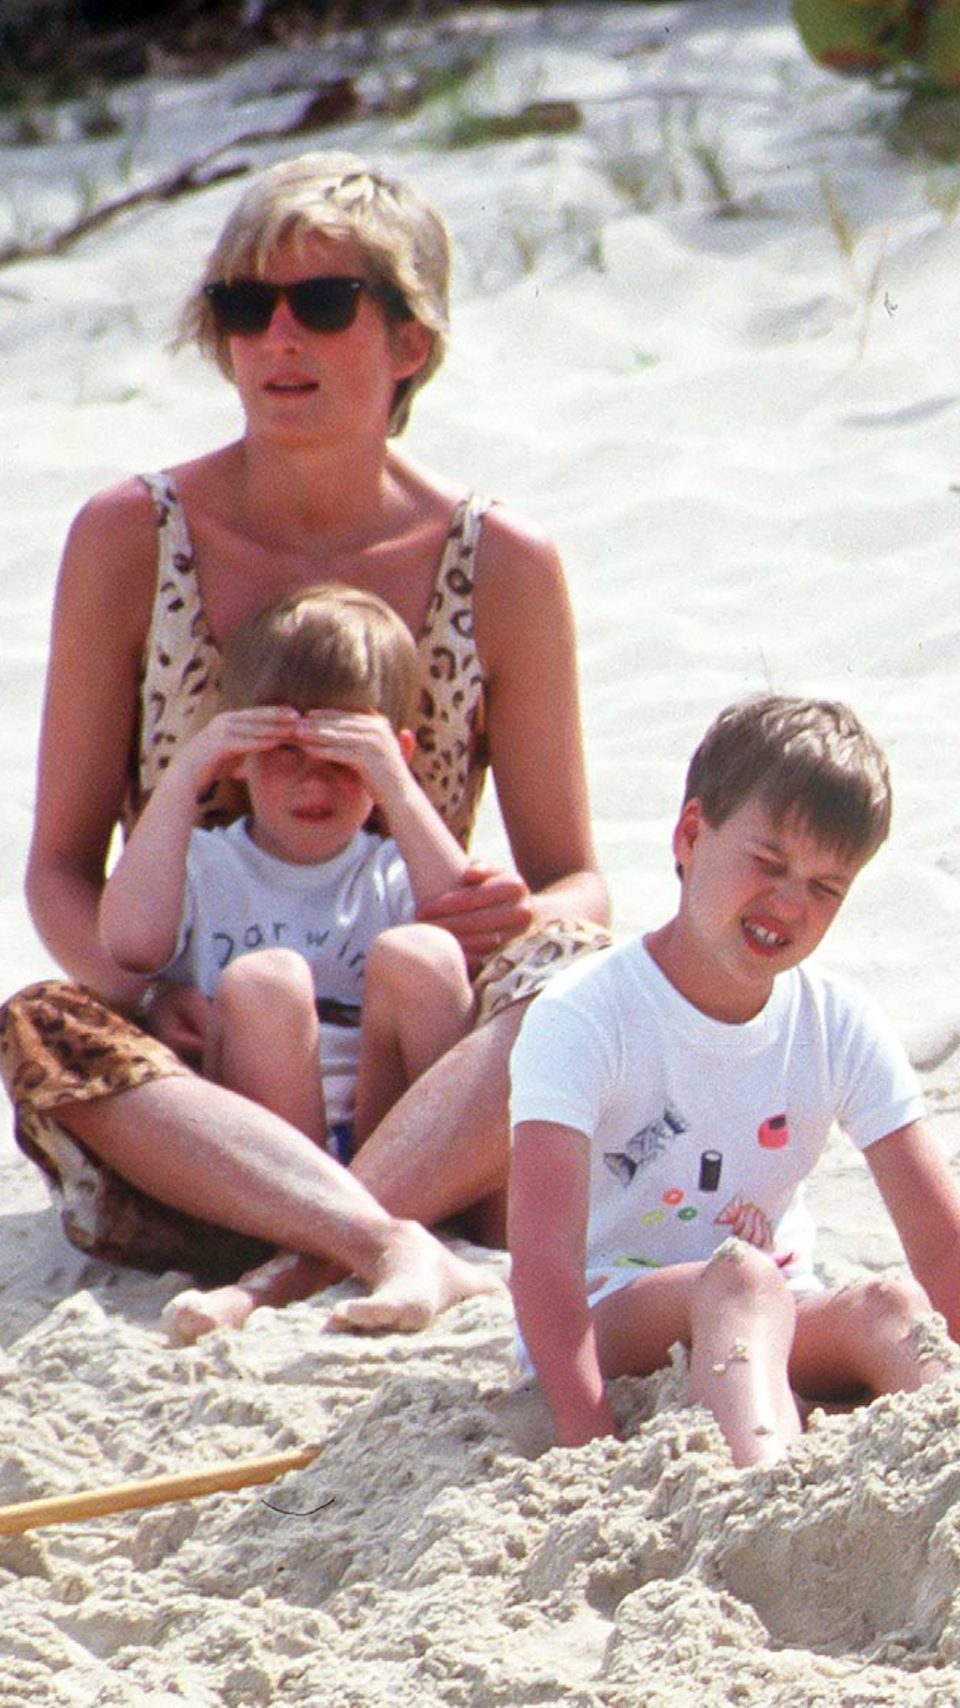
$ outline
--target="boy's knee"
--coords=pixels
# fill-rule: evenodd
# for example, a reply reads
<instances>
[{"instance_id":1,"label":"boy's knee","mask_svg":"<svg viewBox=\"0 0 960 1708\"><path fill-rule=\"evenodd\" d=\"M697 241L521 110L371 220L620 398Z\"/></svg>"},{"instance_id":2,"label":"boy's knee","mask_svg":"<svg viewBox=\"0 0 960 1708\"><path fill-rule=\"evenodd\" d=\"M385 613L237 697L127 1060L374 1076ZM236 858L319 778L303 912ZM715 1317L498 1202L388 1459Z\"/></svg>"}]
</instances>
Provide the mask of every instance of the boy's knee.
<instances>
[{"instance_id":1,"label":"boy's knee","mask_svg":"<svg viewBox=\"0 0 960 1708\"><path fill-rule=\"evenodd\" d=\"M224 969L217 985L214 1000L219 1009L259 1007L266 1002L274 1003L288 997L296 1001L307 1000L312 1008L314 1001L313 979L308 963L297 951L282 948L260 950L237 958Z\"/></svg>"},{"instance_id":2,"label":"boy's knee","mask_svg":"<svg viewBox=\"0 0 960 1708\"><path fill-rule=\"evenodd\" d=\"M387 929L376 938L368 952L367 975L401 984L426 977L466 973L462 949L450 932L431 924L417 922Z\"/></svg>"},{"instance_id":3,"label":"boy's knee","mask_svg":"<svg viewBox=\"0 0 960 1708\"><path fill-rule=\"evenodd\" d=\"M855 1284L845 1291L849 1308L854 1309L862 1319L863 1332L868 1335L889 1327L904 1330L930 1314L932 1307L924 1290L912 1277L888 1275Z\"/></svg>"},{"instance_id":4,"label":"boy's knee","mask_svg":"<svg viewBox=\"0 0 960 1708\"><path fill-rule=\"evenodd\" d=\"M695 1284L694 1306L712 1310L717 1304L733 1302L758 1306L790 1302L790 1295L780 1271L769 1254L737 1238L729 1238L720 1245L705 1265Z\"/></svg>"}]
</instances>

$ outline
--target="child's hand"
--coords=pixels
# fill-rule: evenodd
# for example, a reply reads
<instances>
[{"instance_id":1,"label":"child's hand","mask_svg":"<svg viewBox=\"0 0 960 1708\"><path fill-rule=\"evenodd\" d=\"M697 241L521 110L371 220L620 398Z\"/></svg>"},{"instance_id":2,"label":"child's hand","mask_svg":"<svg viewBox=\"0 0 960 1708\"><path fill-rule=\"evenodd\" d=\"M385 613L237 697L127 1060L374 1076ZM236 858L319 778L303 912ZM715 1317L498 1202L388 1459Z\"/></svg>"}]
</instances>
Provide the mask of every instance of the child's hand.
<instances>
[{"instance_id":1,"label":"child's hand","mask_svg":"<svg viewBox=\"0 0 960 1708\"><path fill-rule=\"evenodd\" d=\"M199 731L181 743L167 773L178 779L188 779L196 795L201 795L217 781L230 774L244 757L253 752L265 751L296 739L301 717L295 709L287 707L258 707L220 712Z\"/></svg>"},{"instance_id":2,"label":"child's hand","mask_svg":"<svg viewBox=\"0 0 960 1708\"><path fill-rule=\"evenodd\" d=\"M377 712L323 709L306 714L300 720L294 737L310 757L345 766L357 772L365 789L375 802L387 811L399 792L415 785L408 769L403 742L386 717Z\"/></svg>"},{"instance_id":3,"label":"child's hand","mask_svg":"<svg viewBox=\"0 0 960 1708\"><path fill-rule=\"evenodd\" d=\"M576 1447L584 1445L593 1440L618 1435L616 1420L605 1396L593 1403L577 1404L573 1401L562 1407L557 1404L551 1407L557 1446Z\"/></svg>"}]
</instances>

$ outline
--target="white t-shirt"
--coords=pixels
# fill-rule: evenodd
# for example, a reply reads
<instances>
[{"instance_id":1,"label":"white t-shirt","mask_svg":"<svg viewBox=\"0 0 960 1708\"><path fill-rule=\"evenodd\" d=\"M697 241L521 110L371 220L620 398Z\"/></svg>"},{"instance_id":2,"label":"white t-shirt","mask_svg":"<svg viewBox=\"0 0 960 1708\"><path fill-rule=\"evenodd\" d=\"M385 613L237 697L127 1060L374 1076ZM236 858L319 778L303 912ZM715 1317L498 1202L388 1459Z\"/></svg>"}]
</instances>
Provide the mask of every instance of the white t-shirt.
<instances>
[{"instance_id":1,"label":"white t-shirt","mask_svg":"<svg viewBox=\"0 0 960 1708\"><path fill-rule=\"evenodd\" d=\"M924 1114L920 1089L903 1048L869 999L838 978L803 966L779 975L763 1012L743 1025L710 1019L680 995L636 937L566 970L538 996L525 1017L511 1060L511 1120L560 1123L588 1136L592 1152L586 1280L594 1301L652 1267L706 1259L732 1233L790 1259L784 1272L797 1287L818 1286L812 1274L814 1229L800 1185L816 1164L835 1119L861 1149Z\"/></svg>"},{"instance_id":2,"label":"white t-shirt","mask_svg":"<svg viewBox=\"0 0 960 1708\"><path fill-rule=\"evenodd\" d=\"M321 1058L328 1126L347 1120L352 1112L359 1044L358 1030L367 952L374 938L387 928L414 918L415 904L406 866L394 842L359 830L341 854L312 866L283 861L261 850L250 839L244 819L224 828L194 830L189 843L184 913L175 956L164 972L173 981L193 984L210 998L225 966L237 957L265 948L286 947L300 952L312 968L321 1025Z\"/></svg>"}]
</instances>

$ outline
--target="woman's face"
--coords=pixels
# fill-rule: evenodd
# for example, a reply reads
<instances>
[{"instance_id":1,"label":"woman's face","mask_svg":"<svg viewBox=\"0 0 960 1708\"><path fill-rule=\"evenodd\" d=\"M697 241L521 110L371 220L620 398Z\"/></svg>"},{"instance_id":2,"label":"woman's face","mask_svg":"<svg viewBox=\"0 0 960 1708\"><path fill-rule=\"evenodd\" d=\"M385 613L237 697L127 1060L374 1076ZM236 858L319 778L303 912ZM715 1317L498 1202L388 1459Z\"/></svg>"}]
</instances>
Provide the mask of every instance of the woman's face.
<instances>
[{"instance_id":1,"label":"woman's face","mask_svg":"<svg viewBox=\"0 0 960 1708\"><path fill-rule=\"evenodd\" d=\"M358 295L356 317L345 330L313 333L298 321L286 299L280 297L264 332L229 337L229 348L234 377L247 419L248 433L292 444L370 436L384 440L398 381L416 371L430 351L430 334L417 322L389 323L379 300L365 290ZM319 235L278 245L263 273L265 281L281 285L328 274L372 280L370 262L359 242Z\"/></svg>"}]
</instances>

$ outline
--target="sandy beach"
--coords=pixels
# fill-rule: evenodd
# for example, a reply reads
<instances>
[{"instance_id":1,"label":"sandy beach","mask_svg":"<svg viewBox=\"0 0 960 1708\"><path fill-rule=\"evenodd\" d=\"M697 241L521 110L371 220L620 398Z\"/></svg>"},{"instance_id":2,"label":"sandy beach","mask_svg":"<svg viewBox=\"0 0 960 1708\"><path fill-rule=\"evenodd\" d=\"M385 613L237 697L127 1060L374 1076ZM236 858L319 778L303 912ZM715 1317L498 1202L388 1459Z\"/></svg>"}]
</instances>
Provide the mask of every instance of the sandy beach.
<instances>
[{"instance_id":1,"label":"sandy beach","mask_svg":"<svg viewBox=\"0 0 960 1708\"><path fill-rule=\"evenodd\" d=\"M213 151L239 174L173 200L149 199L57 253L0 266L0 748L7 799L0 839L0 997L55 970L21 898L51 601L62 537L84 497L126 474L182 460L235 434L238 404L214 371L166 347L177 307L242 181L239 173L306 147L346 147L414 179L447 215L455 244L454 337L448 362L418 401L404 445L410 455L533 516L560 543L580 636L584 724L597 837L622 932L660 924L676 896L668 839L690 749L723 703L763 687L849 699L888 749L896 788L894 834L856 886L820 958L870 988L901 1031L922 1076L935 1133L960 1158L960 810L954 785L960 628L950 591L960 510L960 360L955 333L960 167L914 144L902 93L835 77L807 60L784 0L676 0L675 4L462 9L445 26L396 29L373 55L360 39L274 47L202 76L163 71L108 92L116 134L89 137L83 102L61 106L33 147L0 139L0 245L30 242ZM0 1704L9 1708L455 1708L875 1708L951 1708L960 1698L960 1383L950 1380L845 1417L815 1414L805 1440L775 1469L735 1473L712 1421L686 1403L683 1358L655 1379L614 1386L624 1440L553 1451L537 1392L513 1379L508 1301L473 1300L418 1337L353 1338L324 1331L330 1294L175 1350L160 1331L160 1310L185 1280L109 1270L66 1245L41 1181L15 1151L5 1109L0 1147L0 1504L317 1443L315 1464L274 1485L0 1539ZM837 1133L810 1188L829 1281L903 1262L898 1243L860 1158ZM296 139L248 140L291 123L318 82L353 75L365 98L360 116ZM492 134L533 104L563 103L570 127ZM506 852L491 790L476 847L497 858ZM397 90L430 74L434 97L398 114Z\"/></svg>"}]
</instances>

